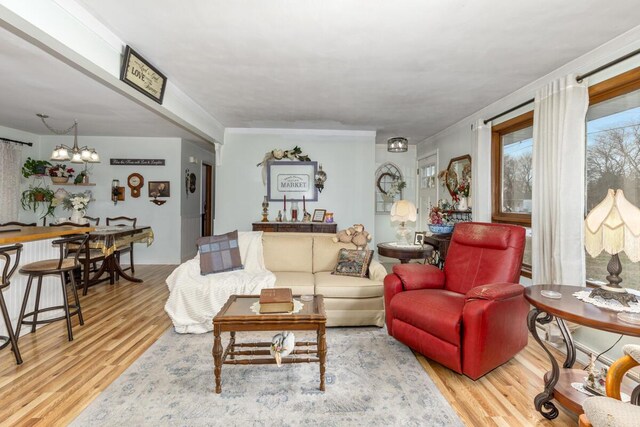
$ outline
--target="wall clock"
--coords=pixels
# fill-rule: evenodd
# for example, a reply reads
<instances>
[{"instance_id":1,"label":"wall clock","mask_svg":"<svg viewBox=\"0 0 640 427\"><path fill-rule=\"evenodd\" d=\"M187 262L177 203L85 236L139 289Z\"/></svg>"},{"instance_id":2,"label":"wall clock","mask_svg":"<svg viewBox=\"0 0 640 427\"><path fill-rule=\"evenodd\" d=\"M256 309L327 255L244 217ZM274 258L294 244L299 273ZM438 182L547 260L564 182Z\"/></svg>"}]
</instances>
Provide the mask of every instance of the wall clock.
<instances>
[{"instance_id":1,"label":"wall clock","mask_svg":"<svg viewBox=\"0 0 640 427\"><path fill-rule=\"evenodd\" d=\"M131 196L135 198L140 197L140 190L144 184L144 179L139 173L133 173L128 176L127 183L131 190Z\"/></svg>"}]
</instances>

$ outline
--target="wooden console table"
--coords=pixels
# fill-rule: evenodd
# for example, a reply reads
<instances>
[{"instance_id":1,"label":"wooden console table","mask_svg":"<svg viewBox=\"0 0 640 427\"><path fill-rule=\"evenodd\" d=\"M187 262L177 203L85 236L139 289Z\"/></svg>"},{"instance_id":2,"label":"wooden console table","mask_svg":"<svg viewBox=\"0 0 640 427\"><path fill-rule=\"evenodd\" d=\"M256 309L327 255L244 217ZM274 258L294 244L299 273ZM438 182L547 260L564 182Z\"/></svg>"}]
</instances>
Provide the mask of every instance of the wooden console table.
<instances>
[{"instance_id":1,"label":"wooden console table","mask_svg":"<svg viewBox=\"0 0 640 427\"><path fill-rule=\"evenodd\" d=\"M298 222L253 222L252 227L253 231L276 232L292 232L315 233L337 233L337 223L330 223Z\"/></svg>"},{"instance_id":2,"label":"wooden console table","mask_svg":"<svg viewBox=\"0 0 640 427\"><path fill-rule=\"evenodd\" d=\"M451 233L447 234L433 234L429 236L425 235L423 241L424 243L432 246L434 250L433 253L427 261L431 264L436 265L442 269L446 258L452 235Z\"/></svg>"},{"instance_id":3,"label":"wooden console table","mask_svg":"<svg viewBox=\"0 0 640 427\"><path fill-rule=\"evenodd\" d=\"M596 329L629 336L640 337L640 327L636 325L625 323L617 319L617 312L602 309L594 305L582 301L573 296L574 292L589 290L585 287L558 285L535 285L525 288L525 298L533 307L528 316L528 328L534 338L547 354L553 369L544 375L544 391L538 394L534 400L535 409L548 419L555 419L558 415L558 409L551 400L555 399L565 407L576 414L582 413L582 403L588 396L575 390L571 385L572 382L582 382L587 373L581 369L572 369L576 358L576 348L569 331L565 324L565 320ZM546 325L555 319L565 341L567 353L563 368L559 367L558 363L538 335L536 324ZM552 299L541 295L541 290L552 290L562 294L561 299Z\"/></svg>"}]
</instances>

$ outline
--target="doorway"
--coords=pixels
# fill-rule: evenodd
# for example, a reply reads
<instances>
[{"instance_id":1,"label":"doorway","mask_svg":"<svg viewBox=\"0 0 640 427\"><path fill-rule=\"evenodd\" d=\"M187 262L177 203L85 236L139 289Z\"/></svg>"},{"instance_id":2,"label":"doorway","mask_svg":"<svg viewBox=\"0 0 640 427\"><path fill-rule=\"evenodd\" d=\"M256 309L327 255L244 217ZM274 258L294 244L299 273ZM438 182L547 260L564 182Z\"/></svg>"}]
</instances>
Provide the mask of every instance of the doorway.
<instances>
[{"instance_id":1,"label":"doorway","mask_svg":"<svg viewBox=\"0 0 640 427\"><path fill-rule=\"evenodd\" d=\"M418 160L418 205L419 221L417 225L417 229L422 230L427 230L429 214L431 207L437 205L438 197L438 189L437 168L438 156L436 152Z\"/></svg>"},{"instance_id":2,"label":"doorway","mask_svg":"<svg viewBox=\"0 0 640 427\"><path fill-rule=\"evenodd\" d=\"M212 165L207 164L203 162L202 167L202 174L203 180L202 191L201 228L202 236L211 236L213 233L214 202L214 178Z\"/></svg>"}]
</instances>

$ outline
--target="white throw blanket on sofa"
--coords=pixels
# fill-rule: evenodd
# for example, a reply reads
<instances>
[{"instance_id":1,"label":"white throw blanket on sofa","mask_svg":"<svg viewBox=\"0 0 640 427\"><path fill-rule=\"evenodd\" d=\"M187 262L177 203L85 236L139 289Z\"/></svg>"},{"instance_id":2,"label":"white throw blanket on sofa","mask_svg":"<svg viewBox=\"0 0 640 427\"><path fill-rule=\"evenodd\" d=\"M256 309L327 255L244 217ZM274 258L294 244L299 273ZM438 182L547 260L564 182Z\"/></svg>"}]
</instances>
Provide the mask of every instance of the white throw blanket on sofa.
<instances>
[{"instance_id":1,"label":"white throw blanket on sofa","mask_svg":"<svg viewBox=\"0 0 640 427\"><path fill-rule=\"evenodd\" d=\"M238 238L239 248L244 269L202 276L200 272L199 254L194 258L178 266L166 280L170 293L169 297L165 306L165 310L171 319L177 333L204 333L212 330L212 319L224 305L231 294L259 294L261 289L274 287L276 279L275 275L264 267L262 240L262 232L238 232Z\"/></svg>"}]
</instances>

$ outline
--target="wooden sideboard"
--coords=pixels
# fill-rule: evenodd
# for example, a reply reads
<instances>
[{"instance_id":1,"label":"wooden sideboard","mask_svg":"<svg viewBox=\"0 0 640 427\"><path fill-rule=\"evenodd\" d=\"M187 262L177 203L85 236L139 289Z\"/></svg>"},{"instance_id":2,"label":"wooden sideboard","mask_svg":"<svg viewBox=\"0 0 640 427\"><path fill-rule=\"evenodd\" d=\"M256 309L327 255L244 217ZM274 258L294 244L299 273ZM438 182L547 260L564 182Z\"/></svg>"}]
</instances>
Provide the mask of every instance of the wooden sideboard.
<instances>
[{"instance_id":1,"label":"wooden sideboard","mask_svg":"<svg viewBox=\"0 0 640 427\"><path fill-rule=\"evenodd\" d=\"M337 233L337 223L328 224L326 223L302 222L253 222L252 227L253 231L276 232L292 232L315 233Z\"/></svg>"}]
</instances>

